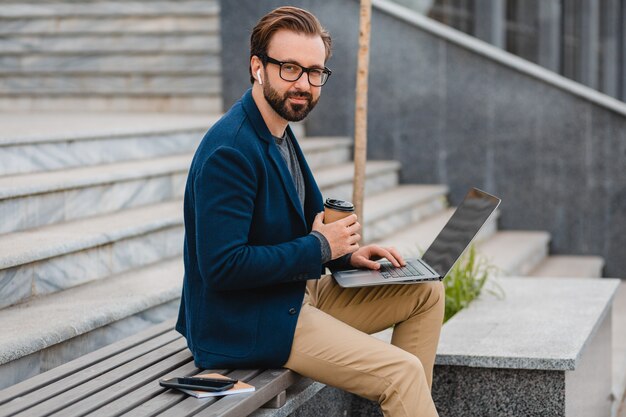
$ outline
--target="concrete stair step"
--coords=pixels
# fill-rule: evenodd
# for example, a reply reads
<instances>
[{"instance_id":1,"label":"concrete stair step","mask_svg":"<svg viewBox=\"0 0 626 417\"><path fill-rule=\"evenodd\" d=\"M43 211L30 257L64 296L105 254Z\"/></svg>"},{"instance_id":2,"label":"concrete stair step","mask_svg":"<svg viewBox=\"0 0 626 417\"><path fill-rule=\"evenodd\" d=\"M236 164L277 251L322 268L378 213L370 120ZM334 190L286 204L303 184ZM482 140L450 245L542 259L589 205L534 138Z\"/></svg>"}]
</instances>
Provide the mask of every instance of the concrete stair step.
<instances>
[{"instance_id":1,"label":"concrete stair step","mask_svg":"<svg viewBox=\"0 0 626 417\"><path fill-rule=\"evenodd\" d=\"M548 245L550 240L550 236L548 232L540 231L498 231L489 239L482 242L477 245L477 251L489 261L493 265L497 268L496 274L504 276L518 276L525 275L543 261L548 254Z\"/></svg>"},{"instance_id":2,"label":"concrete stair step","mask_svg":"<svg viewBox=\"0 0 626 417\"><path fill-rule=\"evenodd\" d=\"M0 177L0 214L4 220L0 225L0 234L18 231L117 211L123 209L143 206L183 197L188 168L192 157L191 153L167 157L56 171Z\"/></svg>"},{"instance_id":3,"label":"concrete stair step","mask_svg":"<svg viewBox=\"0 0 626 417\"><path fill-rule=\"evenodd\" d=\"M0 176L74 168L83 166L105 164L193 152L210 126L214 124L220 115L201 115L185 114L181 115L147 114L93 114L77 113L55 114L5 114L0 115Z\"/></svg>"},{"instance_id":4,"label":"concrete stair step","mask_svg":"<svg viewBox=\"0 0 626 417\"><path fill-rule=\"evenodd\" d=\"M109 1L53 2L25 2L21 3L15 2L3 2L0 12L0 19L31 18L53 17L58 18L92 16L102 17L115 16L147 16L180 15L184 16L195 15L217 15L219 11L219 2L212 0L185 0L176 2L162 1L140 2Z\"/></svg>"},{"instance_id":5,"label":"concrete stair step","mask_svg":"<svg viewBox=\"0 0 626 417\"><path fill-rule=\"evenodd\" d=\"M137 207L183 197L188 169L193 153L99 165L0 177L0 216L6 220L0 223L0 234L13 232L114 212L118 210ZM304 151L316 165L313 169L323 169L326 164L347 159L349 143L344 139L302 140ZM75 161L90 154L99 156L106 142L94 144L90 153L77 152ZM186 143L191 149L203 134L198 134L193 137L186 138ZM386 174L374 171L370 177L370 186L375 179ZM342 187L343 183L330 181L325 187ZM61 145L58 158L67 158ZM177 144L166 144L162 150L170 149ZM52 146L46 146L41 152L50 152ZM122 149L116 149L117 153L125 156Z\"/></svg>"},{"instance_id":6,"label":"concrete stair step","mask_svg":"<svg viewBox=\"0 0 626 417\"><path fill-rule=\"evenodd\" d=\"M354 172L354 167L353 163L345 163L330 167L314 170L314 176L318 185L322 192L324 199L329 198L352 200L352 195ZM382 191L391 189L396 187L399 181L399 176L400 164L396 161L368 161L366 170L365 195L372 195Z\"/></svg>"},{"instance_id":7,"label":"concrete stair step","mask_svg":"<svg viewBox=\"0 0 626 417\"><path fill-rule=\"evenodd\" d=\"M440 185L401 185L392 189L368 196L365 200L363 234L363 239L366 243L380 239L392 233L402 230L408 226L442 211L447 207L446 196L449 187Z\"/></svg>"},{"instance_id":8,"label":"concrete stair step","mask_svg":"<svg viewBox=\"0 0 626 417\"><path fill-rule=\"evenodd\" d=\"M40 96L16 95L3 95L0 91L0 112L14 113L43 112L92 112L96 113L127 112L143 113L148 112L183 113L213 114L222 112L222 101L220 95L194 96L175 96L169 95L155 96L88 96L78 97L70 95Z\"/></svg>"},{"instance_id":9,"label":"concrete stair step","mask_svg":"<svg viewBox=\"0 0 626 417\"><path fill-rule=\"evenodd\" d=\"M168 53L162 51L158 53L143 52L123 53L118 52L112 53L84 55L79 54L71 55L66 54L62 55L41 53L25 55L16 54L12 55L4 54L0 56L0 74L18 72L23 75L46 72L56 74L81 72L82 73L97 73L102 72L110 74L146 73L157 74L199 72L220 73L221 65L219 55L202 52L176 52Z\"/></svg>"},{"instance_id":10,"label":"concrete stair step","mask_svg":"<svg viewBox=\"0 0 626 417\"><path fill-rule=\"evenodd\" d=\"M350 162L352 152L351 151L353 143L351 138L343 137L305 137L303 130L300 134L295 132L297 138L301 148L306 157L307 162L312 170ZM296 126L293 130L301 130L300 126Z\"/></svg>"},{"instance_id":11,"label":"concrete stair step","mask_svg":"<svg viewBox=\"0 0 626 417\"><path fill-rule=\"evenodd\" d=\"M0 75L0 89L3 95L28 95L32 97L56 95L69 96L82 96L86 97L102 95L109 96L152 96L167 95L216 96L221 94L221 76L213 74L188 74L170 75L129 73L125 74L107 74L82 74Z\"/></svg>"},{"instance_id":12,"label":"concrete stair step","mask_svg":"<svg viewBox=\"0 0 626 417\"><path fill-rule=\"evenodd\" d=\"M0 371L3 387L15 383L142 330L153 324L175 316L181 289L183 271L181 258L162 262L149 267L83 285L33 300L23 304L0 310L0 326L3 330L3 336L0 340Z\"/></svg>"},{"instance_id":13,"label":"concrete stair step","mask_svg":"<svg viewBox=\"0 0 626 417\"><path fill-rule=\"evenodd\" d=\"M173 201L75 221L0 236L0 308L28 300L33 297L60 291L91 281L98 280L136 268L142 267L164 259L179 256L182 252L183 233L182 201Z\"/></svg>"},{"instance_id":14,"label":"concrete stair step","mask_svg":"<svg viewBox=\"0 0 626 417\"><path fill-rule=\"evenodd\" d=\"M209 31L213 34L219 30L219 18L217 14L163 15L153 15L143 16L133 15L69 16L65 17L55 16L32 18L34 17L6 17L0 19L0 35L52 34L56 35L63 34L133 34L155 34L189 32L193 33ZM145 4L150 2L141 2Z\"/></svg>"},{"instance_id":15,"label":"concrete stair step","mask_svg":"<svg viewBox=\"0 0 626 417\"><path fill-rule=\"evenodd\" d=\"M220 40L217 31L208 31L199 33L189 32L145 34L83 34L79 36L73 35L50 33L43 35L21 35L17 34L0 38L0 54L17 54L46 53L69 54L84 54L120 52L150 52L157 53L163 51L171 52L182 51L189 52L193 51L214 54L220 54Z\"/></svg>"},{"instance_id":16,"label":"concrete stair step","mask_svg":"<svg viewBox=\"0 0 626 417\"><path fill-rule=\"evenodd\" d=\"M593 256L561 255L550 255L545 259L535 268L527 274L528 276L543 277L565 277L598 278L602 276L602 270L604 266L604 261L603 257Z\"/></svg>"},{"instance_id":17,"label":"concrete stair step","mask_svg":"<svg viewBox=\"0 0 626 417\"><path fill-rule=\"evenodd\" d=\"M220 116L195 115L131 114L91 114L77 113L60 115L54 114L0 114L0 162L0 176L31 173L113 163L194 152L206 132ZM314 169L347 162L350 158L352 142L348 138L340 137L308 138L301 136L300 143L310 165ZM296 130L303 130L297 125Z\"/></svg>"},{"instance_id":18,"label":"concrete stair step","mask_svg":"<svg viewBox=\"0 0 626 417\"><path fill-rule=\"evenodd\" d=\"M398 232L388 234L377 241L378 244L385 246L395 246L403 255L412 257L419 256L428 248L445 225L454 212L454 208L448 208L434 214L409 226ZM493 236L497 230L498 211L487 222L475 239L476 244L482 242Z\"/></svg>"}]
</instances>

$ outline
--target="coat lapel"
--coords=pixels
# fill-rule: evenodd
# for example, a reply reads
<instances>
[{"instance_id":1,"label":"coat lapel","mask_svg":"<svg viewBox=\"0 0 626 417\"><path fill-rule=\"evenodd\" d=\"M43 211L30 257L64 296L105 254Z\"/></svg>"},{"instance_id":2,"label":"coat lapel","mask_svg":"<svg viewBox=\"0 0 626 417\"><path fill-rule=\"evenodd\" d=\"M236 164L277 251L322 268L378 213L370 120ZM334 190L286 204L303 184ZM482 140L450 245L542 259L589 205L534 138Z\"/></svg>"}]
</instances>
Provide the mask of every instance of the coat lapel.
<instances>
[{"instance_id":1,"label":"coat lapel","mask_svg":"<svg viewBox=\"0 0 626 417\"><path fill-rule=\"evenodd\" d=\"M266 148L268 156L271 161L280 174L281 181L285 190L289 197L291 204L298 215L305 229L308 230L304 215L303 209L297 194L293 180L285 162L280 153L275 143L274 139L266 125L252 97L252 92L250 88L243 96L242 101L244 108L254 127L260 139L266 142Z\"/></svg>"}]
</instances>

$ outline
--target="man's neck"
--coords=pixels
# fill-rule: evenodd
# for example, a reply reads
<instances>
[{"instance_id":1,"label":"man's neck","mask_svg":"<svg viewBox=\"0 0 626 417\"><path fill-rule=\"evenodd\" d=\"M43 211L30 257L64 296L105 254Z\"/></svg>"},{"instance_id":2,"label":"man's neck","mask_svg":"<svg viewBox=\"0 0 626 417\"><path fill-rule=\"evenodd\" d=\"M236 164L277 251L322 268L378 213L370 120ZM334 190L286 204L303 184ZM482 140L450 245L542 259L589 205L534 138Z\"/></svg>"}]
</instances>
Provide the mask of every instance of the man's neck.
<instances>
[{"instance_id":1,"label":"man's neck","mask_svg":"<svg viewBox=\"0 0 626 417\"><path fill-rule=\"evenodd\" d=\"M263 119L272 135L276 137L282 137L288 124L288 121L284 119L274 111L265 98L263 93L262 88L259 84L255 83L252 89L252 95L256 105L260 112Z\"/></svg>"}]
</instances>

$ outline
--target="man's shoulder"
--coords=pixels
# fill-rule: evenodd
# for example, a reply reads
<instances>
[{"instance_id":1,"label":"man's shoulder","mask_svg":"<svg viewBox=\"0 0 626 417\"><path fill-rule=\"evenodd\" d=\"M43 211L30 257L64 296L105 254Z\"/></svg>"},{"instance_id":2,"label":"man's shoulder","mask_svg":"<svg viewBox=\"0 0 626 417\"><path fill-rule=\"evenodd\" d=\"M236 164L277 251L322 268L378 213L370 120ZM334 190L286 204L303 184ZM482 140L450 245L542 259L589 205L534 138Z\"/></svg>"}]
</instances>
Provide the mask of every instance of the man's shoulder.
<instances>
[{"instance_id":1,"label":"man's shoulder","mask_svg":"<svg viewBox=\"0 0 626 417\"><path fill-rule=\"evenodd\" d=\"M197 167L205 162L217 149L226 147L234 149L245 156L249 157L259 152L259 143L257 134L248 116L245 111L241 102L238 102L208 130L197 149L193 164Z\"/></svg>"}]
</instances>

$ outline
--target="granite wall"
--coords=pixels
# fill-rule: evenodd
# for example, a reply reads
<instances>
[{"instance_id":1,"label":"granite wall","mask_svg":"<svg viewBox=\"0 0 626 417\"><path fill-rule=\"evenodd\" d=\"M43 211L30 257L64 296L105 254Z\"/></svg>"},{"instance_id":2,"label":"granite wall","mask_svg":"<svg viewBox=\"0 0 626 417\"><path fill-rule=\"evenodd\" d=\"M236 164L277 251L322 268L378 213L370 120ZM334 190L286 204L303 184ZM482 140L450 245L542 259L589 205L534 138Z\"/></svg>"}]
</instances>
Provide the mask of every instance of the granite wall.
<instances>
[{"instance_id":1,"label":"granite wall","mask_svg":"<svg viewBox=\"0 0 626 417\"><path fill-rule=\"evenodd\" d=\"M403 163L402 182L449 184L451 203L458 203L469 187L476 186L503 197L500 225L503 229L548 230L552 235L551 252L557 254L586 254L603 256L606 260L605 276L626 277L626 160L626 105L595 92L450 29L443 27L406 11L390 12L387 1L376 0L373 12L369 86L368 159L395 159ZM309 9L317 15L333 36L334 54L328 65L334 72L318 105L305 124L309 135L351 135L353 131L356 62L358 39L358 2L354 0L336 0L331 3L311 0L291 0L291 4ZM221 17L224 109L228 108L249 86L248 69L249 34L256 21L266 12L284 3L274 0L221 2Z\"/></svg>"}]
</instances>

